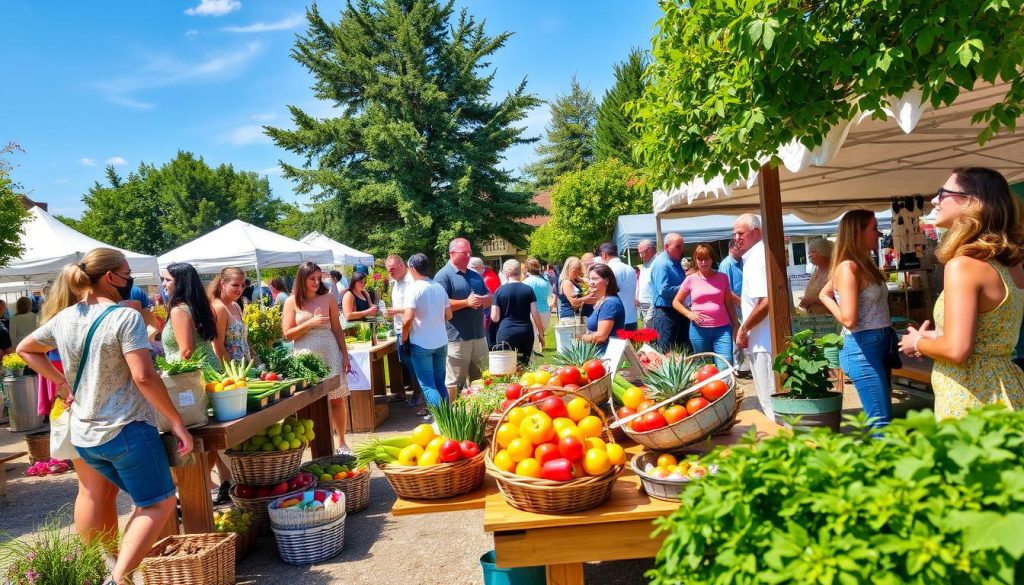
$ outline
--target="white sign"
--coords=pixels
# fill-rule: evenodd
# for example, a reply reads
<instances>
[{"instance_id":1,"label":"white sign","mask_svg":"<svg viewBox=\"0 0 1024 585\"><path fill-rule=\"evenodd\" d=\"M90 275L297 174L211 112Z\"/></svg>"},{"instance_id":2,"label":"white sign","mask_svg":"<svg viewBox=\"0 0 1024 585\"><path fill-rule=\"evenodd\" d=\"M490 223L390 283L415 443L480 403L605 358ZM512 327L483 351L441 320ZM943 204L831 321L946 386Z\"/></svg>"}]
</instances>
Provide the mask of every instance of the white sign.
<instances>
[{"instance_id":1,"label":"white sign","mask_svg":"<svg viewBox=\"0 0 1024 585\"><path fill-rule=\"evenodd\" d=\"M192 391L186 391L178 394L179 406L184 407L194 406L196 404L195 400L195 396Z\"/></svg>"}]
</instances>

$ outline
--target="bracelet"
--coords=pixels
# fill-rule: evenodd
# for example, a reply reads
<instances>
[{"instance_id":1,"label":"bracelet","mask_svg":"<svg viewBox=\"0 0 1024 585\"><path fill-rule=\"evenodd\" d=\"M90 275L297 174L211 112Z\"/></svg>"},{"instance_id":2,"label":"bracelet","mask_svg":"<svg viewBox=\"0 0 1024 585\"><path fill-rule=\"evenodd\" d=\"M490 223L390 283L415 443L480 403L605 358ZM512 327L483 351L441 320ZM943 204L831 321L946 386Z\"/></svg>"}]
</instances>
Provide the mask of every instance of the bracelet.
<instances>
[{"instance_id":1,"label":"bracelet","mask_svg":"<svg viewBox=\"0 0 1024 585\"><path fill-rule=\"evenodd\" d=\"M922 337L920 336L916 338L913 344L913 349L915 353L915 354L920 355L920 351L918 346L920 341Z\"/></svg>"}]
</instances>

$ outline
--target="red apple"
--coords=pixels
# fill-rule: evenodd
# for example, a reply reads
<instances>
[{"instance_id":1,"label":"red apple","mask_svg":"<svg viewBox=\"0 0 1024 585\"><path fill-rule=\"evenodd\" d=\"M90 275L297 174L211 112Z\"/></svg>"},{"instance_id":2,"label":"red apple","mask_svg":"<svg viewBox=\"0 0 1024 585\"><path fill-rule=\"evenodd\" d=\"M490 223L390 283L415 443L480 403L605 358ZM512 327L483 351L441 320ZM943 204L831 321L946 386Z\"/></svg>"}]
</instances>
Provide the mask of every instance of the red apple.
<instances>
[{"instance_id":1,"label":"red apple","mask_svg":"<svg viewBox=\"0 0 1024 585\"><path fill-rule=\"evenodd\" d=\"M287 493L290 489L289 483L283 481L273 487L270 491L270 495L277 496L283 495Z\"/></svg>"},{"instance_id":2,"label":"red apple","mask_svg":"<svg viewBox=\"0 0 1024 585\"><path fill-rule=\"evenodd\" d=\"M559 452L561 456L571 461L577 461L582 459L586 449L582 442L574 436L568 435L561 438L558 443Z\"/></svg>"},{"instance_id":3,"label":"red apple","mask_svg":"<svg viewBox=\"0 0 1024 585\"><path fill-rule=\"evenodd\" d=\"M453 439L448 439L440 446L440 457L442 462L449 463L454 462L462 458L461 447L459 443Z\"/></svg>"},{"instance_id":4,"label":"red apple","mask_svg":"<svg viewBox=\"0 0 1024 585\"><path fill-rule=\"evenodd\" d=\"M553 420L562 417L569 417L565 403L559 397L553 396L549 396L540 402L539 408Z\"/></svg>"},{"instance_id":5,"label":"red apple","mask_svg":"<svg viewBox=\"0 0 1024 585\"><path fill-rule=\"evenodd\" d=\"M239 498L250 499L256 497L256 490L248 485L240 484L235 488L235 493Z\"/></svg>"},{"instance_id":6,"label":"red apple","mask_svg":"<svg viewBox=\"0 0 1024 585\"><path fill-rule=\"evenodd\" d=\"M511 400L515 400L521 397L523 390L523 386L518 383L512 383L507 386L505 391L505 395L506 399Z\"/></svg>"},{"instance_id":7,"label":"red apple","mask_svg":"<svg viewBox=\"0 0 1024 585\"><path fill-rule=\"evenodd\" d=\"M461 454L463 458L470 459L474 457L480 453L479 446L474 442L469 440L465 440L460 443L460 448Z\"/></svg>"}]
</instances>

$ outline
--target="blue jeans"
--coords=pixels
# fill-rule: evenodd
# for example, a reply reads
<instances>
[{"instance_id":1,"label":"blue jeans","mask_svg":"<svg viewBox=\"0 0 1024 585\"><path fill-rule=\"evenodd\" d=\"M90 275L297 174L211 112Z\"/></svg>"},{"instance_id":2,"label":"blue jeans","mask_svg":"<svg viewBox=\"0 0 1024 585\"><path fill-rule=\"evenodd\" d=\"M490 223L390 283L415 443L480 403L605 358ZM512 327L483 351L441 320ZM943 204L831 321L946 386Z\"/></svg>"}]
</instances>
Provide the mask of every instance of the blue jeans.
<instances>
[{"instance_id":1,"label":"blue jeans","mask_svg":"<svg viewBox=\"0 0 1024 585\"><path fill-rule=\"evenodd\" d=\"M671 307L655 307L651 327L659 333L656 348L663 352L674 351L689 351L691 347L689 336L689 325L691 321Z\"/></svg>"},{"instance_id":2,"label":"blue jeans","mask_svg":"<svg viewBox=\"0 0 1024 585\"><path fill-rule=\"evenodd\" d=\"M94 447L75 447L79 455L86 463L104 476L121 490L129 494L137 507L142 508L154 505L175 494L175 489L166 452L161 438L156 428L148 423L138 421L127 424L113 439Z\"/></svg>"},{"instance_id":3,"label":"blue jeans","mask_svg":"<svg viewBox=\"0 0 1024 585\"><path fill-rule=\"evenodd\" d=\"M883 328L850 333L843 335L844 345L840 352L840 366L853 383L866 413L875 427L881 427L891 423L892 413L891 386L891 370L886 364L894 333L891 328Z\"/></svg>"},{"instance_id":4,"label":"blue jeans","mask_svg":"<svg viewBox=\"0 0 1024 585\"><path fill-rule=\"evenodd\" d=\"M447 344L435 349L426 349L410 342L411 350L411 367L421 388L425 400L428 405L438 406L442 400L447 401L449 397L445 383L447 350Z\"/></svg>"},{"instance_id":5,"label":"blue jeans","mask_svg":"<svg viewBox=\"0 0 1024 585\"><path fill-rule=\"evenodd\" d=\"M712 352L727 359L733 359L733 338L731 325L726 325L715 327L701 327L691 322L689 330L689 338L695 353ZM715 362L720 371L727 367L725 362L716 357Z\"/></svg>"}]
</instances>

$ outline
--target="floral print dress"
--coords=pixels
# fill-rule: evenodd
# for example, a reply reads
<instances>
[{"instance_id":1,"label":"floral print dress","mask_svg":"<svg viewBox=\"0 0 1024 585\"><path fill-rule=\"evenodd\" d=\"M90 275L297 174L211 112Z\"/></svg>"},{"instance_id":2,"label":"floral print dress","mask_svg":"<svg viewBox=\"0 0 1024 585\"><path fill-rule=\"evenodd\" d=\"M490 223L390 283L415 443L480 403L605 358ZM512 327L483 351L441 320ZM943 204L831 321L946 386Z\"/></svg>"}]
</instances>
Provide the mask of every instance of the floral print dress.
<instances>
[{"instance_id":1,"label":"floral print dress","mask_svg":"<svg viewBox=\"0 0 1024 585\"><path fill-rule=\"evenodd\" d=\"M1024 409L1024 372L1012 362L1024 311L1024 290L1016 287L1007 267L995 262L989 262L1001 277L1007 293L1002 302L992 311L978 315L975 347L967 360L960 365L936 359L933 366L932 381L935 398L935 414L938 419L964 417L970 408L988 404L1001 404L1016 410ZM944 324L944 292L938 298L934 308L934 317L937 329L941 334Z\"/></svg>"},{"instance_id":2,"label":"floral print dress","mask_svg":"<svg viewBox=\"0 0 1024 585\"><path fill-rule=\"evenodd\" d=\"M250 359L251 353L247 341L247 332L243 321L229 311L228 313L229 317L225 332L224 347L229 360L246 360Z\"/></svg>"},{"instance_id":3,"label":"floral print dress","mask_svg":"<svg viewBox=\"0 0 1024 585\"><path fill-rule=\"evenodd\" d=\"M344 398L350 395L346 374L342 367L342 354L330 325L326 324L310 330L293 343L293 353L308 351L318 354L331 370L327 377L339 376L339 386L329 392L329 398L334 399ZM296 307L296 325L300 325L314 317L313 313Z\"/></svg>"}]
</instances>

